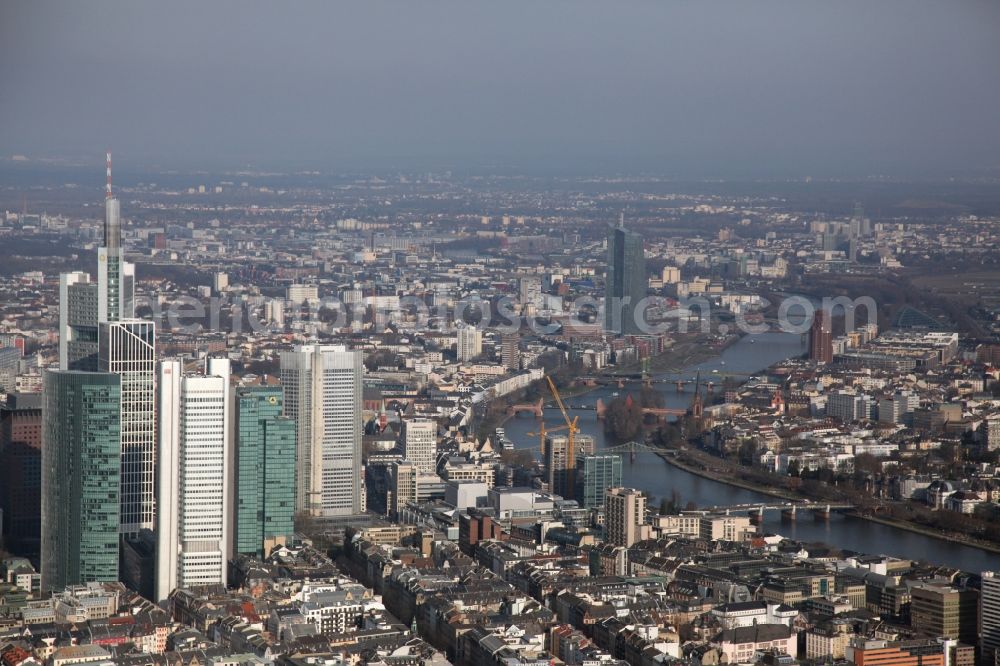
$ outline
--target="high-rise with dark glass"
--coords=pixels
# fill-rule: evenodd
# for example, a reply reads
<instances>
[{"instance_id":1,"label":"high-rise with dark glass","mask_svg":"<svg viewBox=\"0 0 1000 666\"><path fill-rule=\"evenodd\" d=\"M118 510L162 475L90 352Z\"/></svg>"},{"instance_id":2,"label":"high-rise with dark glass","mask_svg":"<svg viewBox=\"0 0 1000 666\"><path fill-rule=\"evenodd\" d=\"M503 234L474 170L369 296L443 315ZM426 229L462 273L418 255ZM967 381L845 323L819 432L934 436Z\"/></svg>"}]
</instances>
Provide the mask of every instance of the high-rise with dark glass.
<instances>
[{"instance_id":1,"label":"high-rise with dark glass","mask_svg":"<svg viewBox=\"0 0 1000 666\"><path fill-rule=\"evenodd\" d=\"M638 308L639 303L646 297L647 283L642 236L627 230L621 224L609 230L607 241L608 251L608 266L606 278L605 305L605 331L623 335L639 335L644 333L641 327L643 313Z\"/></svg>"},{"instance_id":2,"label":"high-rise with dark glass","mask_svg":"<svg viewBox=\"0 0 1000 666\"><path fill-rule=\"evenodd\" d=\"M60 589L68 585L97 581L117 581L119 572L120 449L121 379L118 374L80 371L46 371L44 378L44 415L42 457L42 487L41 564L42 586L44 590Z\"/></svg>"},{"instance_id":3,"label":"high-rise with dark glass","mask_svg":"<svg viewBox=\"0 0 1000 666\"><path fill-rule=\"evenodd\" d=\"M266 556L273 547L287 543L294 533L293 518L295 499L296 428L294 419L283 416L283 392L280 386L256 386L236 389L235 402L236 407L235 518L234 550L238 553Z\"/></svg>"}]
</instances>

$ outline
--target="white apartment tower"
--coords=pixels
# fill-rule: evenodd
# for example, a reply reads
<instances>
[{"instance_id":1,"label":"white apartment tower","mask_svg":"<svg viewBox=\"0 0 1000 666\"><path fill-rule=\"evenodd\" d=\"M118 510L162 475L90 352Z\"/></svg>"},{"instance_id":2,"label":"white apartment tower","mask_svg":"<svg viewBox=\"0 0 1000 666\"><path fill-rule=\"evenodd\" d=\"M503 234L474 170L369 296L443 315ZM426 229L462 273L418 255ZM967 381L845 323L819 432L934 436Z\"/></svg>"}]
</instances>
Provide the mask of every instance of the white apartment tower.
<instances>
[{"instance_id":1,"label":"white apartment tower","mask_svg":"<svg viewBox=\"0 0 1000 666\"><path fill-rule=\"evenodd\" d=\"M419 473L426 474L436 474L436 439L437 427L436 422L430 419L412 419L403 421L403 457L415 465Z\"/></svg>"},{"instance_id":2,"label":"white apartment tower","mask_svg":"<svg viewBox=\"0 0 1000 666\"><path fill-rule=\"evenodd\" d=\"M615 545L629 547L643 538L642 526L645 522L646 504L646 497L639 490L627 488L608 488L605 495L605 521L606 541Z\"/></svg>"},{"instance_id":3,"label":"white apartment tower","mask_svg":"<svg viewBox=\"0 0 1000 666\"><path fill-rule=\"evenodd\" d=\"M296 492L296 511L308 511L310 515L331 517L356 515L364 510L362 466L362 395L363 355L361 351L352 351L343 346L321 345L303 345L281 354L280 363L281 382L285 393L285 414L297 422Z\"/></svg>"},{"instance_id":4,"label":"white apartment tower","mask_svg":"<svg viewBox=\"0 0 1000 666\"><path fill-rule=\"evenodd\" d=\"M482 331L472 326L465 326L458 329L457 336L457 357L459 361L468 361L478 356L482 353Z\"/></svg>"},{"instance_id":5,"label":"white apartment tower","mask_svg":"<svg viewBox=\"0 0 1000 666\"><path fill-rule=\"evenodd\" d=\"M157 601L166 600L172 589L195 585L226 584L232 529L226 510L230 502L229 469L232 447L230 413L230 367L228 359L208 359L204 374L185 374L180 360L165 360L159 364L159 451L156 580Z\"/></svg>"}]
</instances>

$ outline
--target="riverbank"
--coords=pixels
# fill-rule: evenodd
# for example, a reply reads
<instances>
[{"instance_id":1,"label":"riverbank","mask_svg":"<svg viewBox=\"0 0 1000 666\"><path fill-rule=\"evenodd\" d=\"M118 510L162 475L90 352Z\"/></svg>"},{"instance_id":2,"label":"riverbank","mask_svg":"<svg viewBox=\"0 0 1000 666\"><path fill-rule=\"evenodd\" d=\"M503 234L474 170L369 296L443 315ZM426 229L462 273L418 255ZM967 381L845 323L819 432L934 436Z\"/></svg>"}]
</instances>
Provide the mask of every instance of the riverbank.
<instances>
[{"instance_id":1,"label":"riverbank","mask_svg":"<svg viewBox=\"0 0 1000 666\"><path fill-rule=\"evenodd\" d=\"M716 482L781 499L800 501L804 499L812 499L805 496L739 480L723 474L717 475L699 466L688 464L666 451L657 451L656 455L669 464L688 473ZM889 520L876 516L850 511L846 515L944 541L951 541L992 553L1000 554L1000 545L982 541L959 533L944 533L909 521Z\"/></svg>"}]
</instances>

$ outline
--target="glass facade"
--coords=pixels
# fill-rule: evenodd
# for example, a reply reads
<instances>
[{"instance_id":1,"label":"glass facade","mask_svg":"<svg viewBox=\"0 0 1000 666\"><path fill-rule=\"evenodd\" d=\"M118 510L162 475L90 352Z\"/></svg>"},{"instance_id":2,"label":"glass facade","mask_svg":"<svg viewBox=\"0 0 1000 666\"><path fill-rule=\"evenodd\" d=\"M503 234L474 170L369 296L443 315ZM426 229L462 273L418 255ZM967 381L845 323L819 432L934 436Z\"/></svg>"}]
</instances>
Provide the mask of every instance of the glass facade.
<instances>
[{"instance_id":1,"label":"glass facade","mask_svg":"<svg viewBox=\"0 0 1000 666\"><path fill-rule=\"evenodd\" d=\"M42 584L46 590L93 581L118 581L120 462L120 378L116 374L76 371L47 371L44 381L44 403L42 493Z\"/></svg>"},{"instance_id":2,"label":"glass facade","mask_svg":"<svg viewBox=\"0 0 1000 666\"><path fill-rule=\"evenodd\" d=\"M271 545L289 540L294 531L293 520L295 498L296 429L294 420L283 416L283 393L281 388L260 386L237 389L236 478L236 525L235 546L236 552L264 556Z\"/></svg>"},{"instance_id":3,"label":"glass facade","mask_svg":"<svg viewBox=\"0 0 1000 666\"><path fill-rule=\"evenodd\" d=\"M582 507L587 508L603 507L606 488L622 486L622 458L617 455L587 455L577 460L578 481L577 486L577 500Z\"/></svg>"},{"instance_id":4,"label":"glass facade","mask_svg":"<svg viewBox=\"0 0 1000 666\"><path fill-rule=\"evenodd\" d=\"M643 245L643 238L638 234L627 230L619 226L609 230L607 242L608 250L608 266L606 278L605 307L605 330L625 335L643 335L637 315L641 318L642 312L637 310L638 303L646 296L648 283L646 274Z\"/></svg>"}]
</instances>

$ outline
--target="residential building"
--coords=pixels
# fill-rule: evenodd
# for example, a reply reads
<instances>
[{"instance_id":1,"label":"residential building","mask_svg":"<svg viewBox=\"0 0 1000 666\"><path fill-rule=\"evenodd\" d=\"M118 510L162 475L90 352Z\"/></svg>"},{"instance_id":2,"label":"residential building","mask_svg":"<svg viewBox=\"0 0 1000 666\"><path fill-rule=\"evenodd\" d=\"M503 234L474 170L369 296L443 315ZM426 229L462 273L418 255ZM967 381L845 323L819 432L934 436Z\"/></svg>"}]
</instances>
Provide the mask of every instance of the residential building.
<instances>
[{"instance_id":1,"label":"residential building","mask_svg":"<svg viewBox=\"0 0 1000 666\"><path fill-rule=\"evenodd\" d=\"M408 419L403 421L402 434L402 443L403 457L415 465L418 471L425 474L435 474L437 459L437 423L430 419Z\"/></svg>"},{"instance_id":2,"label":"residential building","mask_svg":"<svg viewBox=\"0 0 1000 666\"><path fill-rule=\"evenodd\" d=\"M461 362L469 361L481 355L482 353L482 331L474 326L461 326L457 332L457 359Z\"/></svg>"},{"instance_id":3,"label":"residential building","mask_svg":"<svg viewBox=\"0 0 1000 666\"><path fill-rule=\"evenodd\" d=\"M639 490L628 488L611 488L605 492L605 525L606 541L611 544L628 547L645 537L649 527L645 525L646 503L646 496Z\"/></svg>"}]
</instances>

